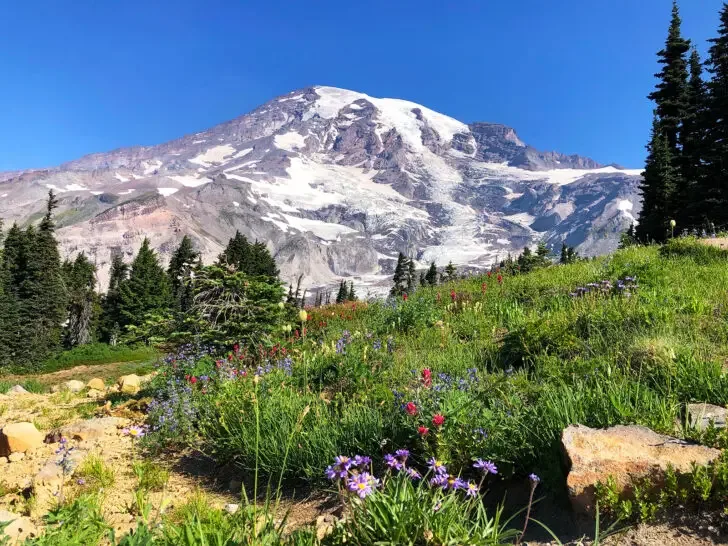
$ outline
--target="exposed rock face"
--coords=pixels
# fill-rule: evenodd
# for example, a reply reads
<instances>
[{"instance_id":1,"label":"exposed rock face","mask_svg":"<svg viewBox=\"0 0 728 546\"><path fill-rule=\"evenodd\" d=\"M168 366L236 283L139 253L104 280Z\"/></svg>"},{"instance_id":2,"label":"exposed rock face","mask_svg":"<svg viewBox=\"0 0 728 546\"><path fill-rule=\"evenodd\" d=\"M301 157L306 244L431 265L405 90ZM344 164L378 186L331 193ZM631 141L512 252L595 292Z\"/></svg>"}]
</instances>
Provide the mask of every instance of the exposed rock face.
<instances>
[{"instance_id":1,"label":"exposed rock face","mask_svg":"<svg viewBox=\"0 0 728 546\"><path fill-rule=\"evenodd\" d=\"M720 455L720 450L689 443L672 437L661 435L645 427L637 426L617 426L606 429L594 429L580 425L574 425L565 429L562 434L562 445L570 469L567 479L567 486L574 511L592 513L595 506L595 486L598 481L605 482L609 476L613 476L619 488L624 489L629 486L633 479L664 471L669 464L679 472L689 472L693 462L704 466Z\"/></svg>"},{"instance_id":2,"label":"exposed rock face","mask_svg":"<svg viewBox=\"0 0 728 546\"><path fill-rule=\"evenodd\" d=\"M101 288L105 288L112 253L120 253L129 261L146 235L165 261L184 234L191 236L207 261L212 261L235 231L265 242L277 258L284 280L291 281L303 272L305 287L336 284L341 277L351 277L357 285L387 284L399 251L414 257L423 268L434 259L441 266L452 260L456 265L483 267L540 239L557 248L563 240L586 256L615 250L619 236L639 214L638 172L603 166L588 158L538 151L521 141L512 128L492 123L465 124L417 104L397 99L380 99L352 91L328 87L311 87L277 98L239 118L205 131L157 146L127 148L87 156L52 169L0 174L0 216L8 222L36 219L49 187L59 193L58 236L65 254L85 251L99 266Z\"/></svg>"},{"instance_id":3,"label":"exposed rock face","mask_svg":"<svg viewBox=\"0 0 728 546\"><path fill-rule=\"evenodd\" d=\"M0 433L0 456L7 456L13 453L20 452L24 453L37 448L43 444L44 437L31 422L19 422L5 425Z\"/></svg>"}]
</instances>

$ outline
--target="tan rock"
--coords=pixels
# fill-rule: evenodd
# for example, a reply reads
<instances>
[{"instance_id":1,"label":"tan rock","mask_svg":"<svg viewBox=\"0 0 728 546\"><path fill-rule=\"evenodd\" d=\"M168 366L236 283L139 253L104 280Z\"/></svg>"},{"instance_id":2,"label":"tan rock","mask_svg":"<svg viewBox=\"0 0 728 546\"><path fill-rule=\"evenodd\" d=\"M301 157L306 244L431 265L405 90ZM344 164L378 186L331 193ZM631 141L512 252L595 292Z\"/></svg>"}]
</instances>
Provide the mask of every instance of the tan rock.
<instances>
[{"instance_id":1,"label":"tan rock","mask_svg":"<svg viewBox=\"0 0 728 546\"><path fill-rule=\"evenodd\" d=\"M17 452L25 452L40 447L43 443L44 436L40 433L32 423L26 422L7 424L0 433L0 456L7 456L12 453Z\"/></svg>"},{"instance_id":2,"label":"tan rock","mask_svg":"<svg viewBox=\"0 0 728 546\"><path fill-rule=\"evenodd\" d=\"M87 387L90 389L96 389L94 390L104 391L106 387L104 382L103 379L99 378L93 378L87 383Z\"/></svg>"},{"instance_id":3,"label":"tan rock","mask_svg":"<svg viewBox=\"0 0 728 546\"><path fill-rule=\"evenodd\" d=\"M4 510L0 510L0 523L11 522L8 526L4 528L4 534L6 535L18 543L23 541L29 537L36 536L37 532L36 528L29 518ZM2 537L3 533L0 531L0 540Z\"/></svg>"},{"instance_id":4,"label":"tan rock","mask_svg":"<svg viewBox=\"0 0 728 546\"><path fill-rule=\"evenodd\" d=\"M7 457L0 457L0 465L7 464L9 462Z\"/></svg>"},{"instance_id":5,"label":"tan rock","mask_svg":"<svg viewBox=\"0 0 728 546\"><path fill-rule=\"evenodd\" d=\"M15 385L7 391L7 395L11 396L26 395L31 394L25 389L19 385Z\"/></svg>"},{"instance_id":6,"label":"tan rock","mask_svg":"<svg viewBox=\"0 0 728 546\"><path fill-rule=\"evenodd\" d=\"M77 393L81 391L85 388L85 384L81 381L77 380L70 380L63 383L63 388L73 393Z\"/></svg>"},{"instance_id":7,"label":"tan rock","mask_svg":"<svg viewBox=\"0 0 728 546\"><path fill-rule=\"evenodd\" d=\"M337 518L332 514L324 514L317 517L315 526L316 530L317 540L323 540L327 536L332 533L337 522Z\"/></svg>"},{"instance_id":8,"label":"tan rock","mask_svg":"<svg viewBox=\"0 0 728 546\"><path fill-rule=\"evenodd\" d=\"M8 462L12 462L10 463L22 461L25 457L25 453L23 452L12 452L7 458Z\"/></svg>"},{"instance_id":9,"label":"tan rock","mask_svg":"<svg viewBox=\"0 0 728 546\"><path fill-rule=\"evenodd\" d=\"M619 488L623 490L629 486L634 479L662 472L670 465L679 472L689 472L693 462L704 466L719 456L721 451L659 434L645 427L637 426L617 426L606 429L594 429L580 425L573 425L565 429L562 434L562 446L570 467L570 471L566 481L573 509L578 512L593 513L595 501L595 486L598 481L605 482L609 476L613 476Z\"/></svg>"},{"instance_id":10,"label":"tan rock","mask_svg":"<svg viewBox=\"0 0 728 546\"><path fill-rule=\"evenodd\" d=\"M120 424L122 424L122 420L115 417L102 417L100 418L94 418L78 422L64 427L60 429L61 434L67 438L82 441L102 438L108 433L115 432Z\"/></svg>"},{"instance_id":11,"label":"tan rock","mask_svg":"<svg viewBox=\"0 0 728 546\"><path fill-rule=\"evenodd\" d=\"M121 393L130 394L135 394L140 390L141 382L139 376L133 374L122 376L118 379L117 384L119 385Z\"/></svg>"}]
</instances>

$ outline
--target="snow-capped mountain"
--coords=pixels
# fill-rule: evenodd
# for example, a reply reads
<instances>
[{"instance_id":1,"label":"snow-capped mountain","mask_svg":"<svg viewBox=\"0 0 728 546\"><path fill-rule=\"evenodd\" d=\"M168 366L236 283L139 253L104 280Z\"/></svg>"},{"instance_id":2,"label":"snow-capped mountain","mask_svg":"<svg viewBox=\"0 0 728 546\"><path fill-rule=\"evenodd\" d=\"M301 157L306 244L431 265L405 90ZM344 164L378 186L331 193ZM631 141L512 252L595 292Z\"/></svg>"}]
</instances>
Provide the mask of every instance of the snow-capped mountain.
<instances>
[{"instance_id":1,"label":"snow-capped mountain","mask_svg":"<svg viewBox=\"0 0 728 546\"><path fill-rule=\"evenodd\" d=\"M146 236L165 258L185 233L193 237L207 262L214 259L237 229L250 238L265 241L273 251L285 281L304 273L304 285L330 285L345 276L372 287L386 282L399 251L414 257L424 267L431 261L481 268L540 239L557 248L564 240L587 256L615 249L620 232L626 229L640 210L637 188L640 171L600 165L588 158L537 151L521 141L513 129L494 123L473 123L469 125L406 100L376 98L357 92L329 87L311 87L279 97L241 117L196 134L156 146L127 148L89 155L56 168L0 174L0 219L25 223L38 219L49 187L59 194L58 236L65 254L84 251L98 264L100 283L105 286L111 253L120 251L130 259Z\"/></svg>"}]
</instances>

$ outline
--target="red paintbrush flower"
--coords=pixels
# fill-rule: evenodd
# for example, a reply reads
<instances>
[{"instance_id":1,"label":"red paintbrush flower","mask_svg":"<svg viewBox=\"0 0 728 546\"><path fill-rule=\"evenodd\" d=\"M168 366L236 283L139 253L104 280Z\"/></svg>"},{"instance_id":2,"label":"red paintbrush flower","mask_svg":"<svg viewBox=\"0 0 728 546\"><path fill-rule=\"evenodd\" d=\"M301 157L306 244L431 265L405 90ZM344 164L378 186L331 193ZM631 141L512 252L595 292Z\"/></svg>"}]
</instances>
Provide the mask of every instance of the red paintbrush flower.
<instances>
[{"instance_id":1,"label":"red paintbrush flower","mask_svg":"<svg viewBox=\"0 0 728 546\"><path fill-rule=\"evenodd\" d=\"M435 414L432 419L432 424L438 427L439 427L443 425L445 421L445 417L443 415L439 414Z\"/></svg>"},{"instance_id":2,"label":"red paintbrush flower","mask_svg":"<svg viewBox=\"0 0 728 546\"><path fill-rule=\"evenodd\" d=\"M405 406L405 410L407 414L413 416L417 414L417 406L413 403L415 402L409 401Z\"/></svg>"},{"instance_id":3,"label":"red paintbrush flower","mask_svg":"<svg viewBox=\"0 0 728 546\"><path fill-rule=\"evenodd\" d=\"M427 427L423 426L419 426L418 429L418 434L422 436L426 436L429 432L429 430Z\"/></svg>"}]
</instances>

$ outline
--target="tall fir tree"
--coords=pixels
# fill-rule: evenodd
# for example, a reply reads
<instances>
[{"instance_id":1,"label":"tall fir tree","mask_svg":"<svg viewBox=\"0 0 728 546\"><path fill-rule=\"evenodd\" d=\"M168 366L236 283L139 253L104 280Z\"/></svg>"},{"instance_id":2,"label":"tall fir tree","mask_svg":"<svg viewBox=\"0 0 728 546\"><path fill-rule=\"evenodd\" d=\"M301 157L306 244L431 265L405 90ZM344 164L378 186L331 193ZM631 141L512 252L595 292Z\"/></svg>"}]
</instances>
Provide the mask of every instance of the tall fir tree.
<instances>
[{"instance_id":1,"label":"tall fir tree","mask_svg":"<svg viewBox=\"0 0 728 546\"><path fill-rule=\"evenodd\" d=\"M704 171L702 159L705 153L707 123L706 114L707 96L706 85L702 77L702 67L698 51L693 48L689 60L690 76L687 89L687 106L683 120L680 135L681 148L678 167L680 175L679 182L672 197L672 215L681 229L691 229L702 223L700 206L696 206L696 197L700 192Z\"/></svg>"},{"instance_id":2,"label":"tall fir tree","mask_svg":"<svg viewBox=\"0 0 728 546\"><path fill-rule=\"evenodd\" d=\"M358 299L355 290L353 281L350 281L348 295L347 299L349 300L347 301L355 301Z\"/></svg>"},{"instance_id":3,"label":"tall fir tree","mask_svg":"<svg viewBox=\"0 0 728 546\"><path fill-rule=\"evenodd\" d=\"M167 271L172 298L174 310L183 313L187 312L192 307L193 291L193 287L191 281L191 275L196 266L196 263L200 255L194 248L192 240L185 234L179 245L172 255Z\"/></svg>"},{"instance_id":4,"label":"tall fir tree","mask_svg":"<svg viewBox=\"0 0 728 546\"><path fill-rule=\"evenodd\" d=\"M642 197L642 209L636 231L636 238L642 242L656 241L660 242L666 239L668 231L667 227L670 220L671 202L675 186L675 170L673 163L668 140L656 116L653 124L651 141L647 148L648 152L645 169L640 186L640 190Z\"/></svg>"},{"instance_id":5,"label":"tall fir tree","mask_svg":"<svg viewBox=\"0 0 728 546\"><path fill-rule=\"evenodd\" d=\"M709 122L706 128L706 144L704 154L705 168L700 190L701 207L704 218L721 228L728 227L728 3L724 3L720 13L720 24L717 37L709 40L710 46L706 63L707 71L713 76L707 85L706 118Z\"/></svg>"},{"instance_id":6,"label":"tall fir tree","mask_svg":"<svg viewBox=\"0 0 728 546\"><path fill-rule=\"evenodd\" d=\"M414 259L410 258L407 262L407 287L406 289L408 293L412 293L415 291L417 283L417 279Z\"/></svg>"},{"instance_id":7,"label":"tall fir tree","mask_svg":"<svg viewBox=\"0 0 728 546\"><path fill-rule=\"evenodd\" d=\"M171 305L171 297L168 276L159 263L156 253L151 249L149 240L145 238L139 251L132 263L129 278L121 284L119 308L122 330L130 325L141 325L147 314L168 311Z\"/></svg>"},{"instance_id":8,"label":"tall fir tree","mask_svg":"<svg viewBox=\"0 0 728 546\"><path fill-rule=\"evenodd\" d=\"M682 37L681 30L681 21L677 1L673 0L672 15L667 37L664 48L658 52L658 61L663 67L655 76L659 80L655 90L647 97L656 103L656 109L668 146L669 153L677 160L679 145L679 135L682 122L686 115L688 96L688 70L687 53L690 49L690 41Z\"/></svg>"},{"instance_id":9,"label":"tall fir tree","mask_svg":"<svg viewBox=\"0 0 728 546\"><path fill-rule=\"evenodd\" d=\"M426 274L425 278L427 282L430 286L434 286L437 284L438 274L436 263L432 261Z\"/></svg>"},{"instance_id":10,"label":"tall fir tree","mask_svg":"<svg viewBox=\"0 0 728 546\"><path fill-rule=\"evenodd\" d=\"M406 291L408 267L408 260L402 252L399 251L398 258L393 277L393 286L390 292L391 295L398 296L402 295Z\"/></svg>"},{"instance_id":11,"label":"tall fir tree","mask_svg":"<svg viewBox=\"0 0 728 546\"><path fill-rule=\"evenodd\" d=\"M341 280L340 283L336 299L336 303L339 304L343 303L347 300L348 294L348 288L344 280Z\"/></svg>"},{"instance_id":12,"label":"tall fir tree","mask_svg":"<svg viewBox=\"0 0 728 546\"><path fill-rule=\"evenodd\" d=\"M128 279L129 267L124 261L121 253L113 253L111 262L109 284L106 293L102 298L100 327L101 339L113 345L115 345L121 332L121 326L124 320L121 315L121 288Z\"/></svg>"},{"instance_id":13,"label":"tall fir tree","mask_svg":"<svg viewBox=\"0 0 728 546\"><path fill-rule=\"evenodd\" d=\"M230 239L226 248L218 259L218 264L226 264L235 266L237 270L251 276L260 276L267 277L269 281L277 283L279 273L275 261L267 247L263 242L256 241L252 244L237 230L234 237Z\"/></svg>"},{"instance_id":14,"label":"tall fir tree","mask_svg":"<svg viewBox=\"0 0 728 546\"><path fill-rule=\"evenodd\" d=\"M66 260L62 267L63 276L68 297L67 322L64 333L64 345L69 348L89 343L95 339L97 323L96 325L98 296L95 290L96 280L96 268L83 253L78 254L74 261Z\"/></svg>"},{"instance_id":15,"label":"tall fir tree","mask_svg":"<svg viewBox=\"0 0 728 546\"><path fill-rule=\"evenodd\" d=\"M451 281L455 279L456 272L456 268L452 262L451 260L446 267L444 271L447 281Z\"/></svg>"},{"instance_id":16,"label":"tall fir tree","mask_svg":"<svg viewBox=\"0 0 728 546\"><path fill-rule=\"evenodd\" d=\"M60 254L55 236L55 225L53 219L53 211L58 207L58 202L52 189L47 196L46 213L41 221L37 230L27 229L26 234L30 251L28 255L26 285L24 289L25 295L21 310L21 320L24 325L26 339L31 345L30 353L36 361L59 349L62 338L63 324L66 320L67 298L62 275Z\"/></svg>"}]
</instances>

